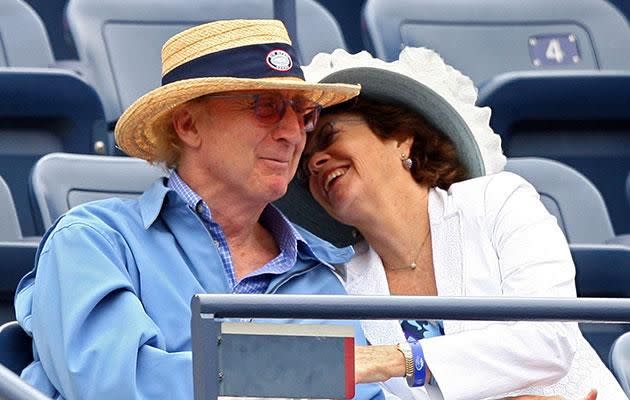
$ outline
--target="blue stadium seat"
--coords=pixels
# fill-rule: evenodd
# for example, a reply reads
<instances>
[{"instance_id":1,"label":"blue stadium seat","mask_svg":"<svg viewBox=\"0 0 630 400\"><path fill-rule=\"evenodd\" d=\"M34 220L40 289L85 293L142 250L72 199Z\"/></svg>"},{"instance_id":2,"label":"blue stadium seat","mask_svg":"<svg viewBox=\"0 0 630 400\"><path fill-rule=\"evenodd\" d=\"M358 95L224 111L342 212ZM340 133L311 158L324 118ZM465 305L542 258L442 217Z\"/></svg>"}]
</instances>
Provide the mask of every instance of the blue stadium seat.
<instances>
[{"instance_id":1,"label":"blue stadium seat","mask_svg":"<svg viewBox=\"0 0 630 400\"><path fill-rule=\"evenodd\" d=\"M37 13L23 0L3 0L0 4L0 67L40 67L45 68L53 65L54 59L49 39L44 25Z\"/></svg>"},{"instance_id":2,"label":"blue stadium seat","mask_svg":"<svg viewBox=\"0 0 630 400\"><path fill-rule=\"evenodd\" d=\"M32 269L39 238L23 238L15 207L9 188L0 175L0 298L0 324L15 319L13 300L15 289L22 276Z\"/></svg>"},{"instance_id":3,"label":"blue stadium seat","mask_svg":"<svg viewBox=\"0 0 630 400\"><path fill-rule=\"evenodd\" d=\"M88 85L74 74L67 71L50 69L0 68L0 159L0 172L10 188L17 210L22 232L26 236L41 235L43 232L33 219L29 206L28 177L32 167L38 158L50 152L61 151L80 153L97 153L105 150L107 137L102 106L96 92Z\"/></svg>"},{"instance_id":4,"label":"blue stadium seat","mask_svg":"<svg viewBox=\"0 0 630 400\"><path fill-rule=\"evenodd\" d=\"M32 270L39 241L23 240L0 241L0 324L15 319L15 312L13 302L16 288L22 277Z\"/></svg>"},{"instance_id":5,"label":"blue stadium seat","mask_svg":"<svg viewBox=\"0 0 630 400\"><path fill-rule=\"evenodd\" d=\"M76 44L80 60L84 63L89 79L102 97L108 122L114 122L126 108L141 95L160 85L160 54L163 43L171 36L193 25L221 19L245 18L252 19L274 17L274 2L270 0L219 0L202 2L198 1L146 0L70 0L67 7L66 18ZM295 13L299 46L303 60L310 60L316 53L346 46L340 28L330 13L314 0L297 0Z\"/></svg>"},{"instance_id":6,"label":"blue stadium seat","mask_svg":"<svg viewBox=\"0 0 630 400\"><path fill-rule=\"evenodd\" d=\"M576 269L576 286L579 297L614 298L630 298L630 247L617 245L595 244L571 244L570 248ZM583 334L605 363L609 363L609 353L614 341L620 336L630 330L630 324L619 324L613 323L601 324L581 323L580 327Z\"/></svg>"},{"instance_id":7,"label":"blue stadium seat","mask_svg":"<svg viewBox=\"0 0 630 400\"><path fill-rule=\"evenodd\" d=\"M555 216L569 243L604 244L624 244L630 246L630 235L615 236L612 224L603 198L595 186L583 175L574 169L560 162L548 159L532 157L516 157L508 159L505 169L521 176L530 182L540 194L541 200L551 214Z\"/></svg>"},{"instance_id":8,"label":"blue stadium seat","mask_svg":"<svg viewBox=\"0 0 630 400\"><path fill-rule=\"evenodd\" d=\"M616 340L611 348L609 357L610 357L609 363L611 370L627 395L630 396L630 333L625 333Z\"/></svg>"},{"instance_id":9,"label":"blue stadium seat","mask_svg":"<svg viewBox=\"0 0 630 400\"><path fill-rule=\"evenodd\" d=\"M0 241L13 241L22 240L23 237L14 203L10 189L2 177L0 175Z\"/></svg>"},{"instance_id":10,"label":"blue stadium seat","mask_svg":"<svg viewBox=\"0 0 630 400\"><path fill-rule=\"evenodd\" d=\"M630 169L630 110L627 99L630 88L630 72L592 71L577 71L551 72L523 72L507 73L496 77L480 88L478 105L492 107L491 127L502 136L502 145L507 157L535 156L556 159L574 168L586 176L597 188L604 198L615 230L618 234L630 233L630 209L624 191L625 180Z\"/></svg>"},{"instance_id":11,"label":"blue stadium seat","mask_svg":"<svg viewBox=\"0 0 630 400\"><path fill-rule=\"evenodd\" d=\"M35 206L38 210L44 227L49 228L56 219L72 207L90 201L113 197L122 197L131 198L138 197L158 177L166 175L166 170L160 167L150 165L146 161L135 158L57 153L52 153L43 157L35 164L31 176L31 193Z\"/></svg>"},{"instance_id":12,"label":"blue stadium seat","mask_svg":"<svg viewBox=\"0 0 630 400\"><path fill-rule=\"evenodd\" d=\"M10 321L0 326L0 363L18 375L29 363L33 361L32 350L32 339L19 325L16 321Z\"/></svg>"},{"instance_id":13,"label":"blue stadium seat","mask_svg":"<svg viewBox=\"0 0 630 400\"><path fill-rule=\"evenodd\" d=\"M434 49L444 57L447 62L471 77L478 86L495 75L510 71L557 69L570 70L603 70L630 69L630 27L624 16L613 6L604 0L538 0L516 1L495 0L473 1L411 0L367 0L362 16L366 34L376 56L389 60L397 59L401 48L405 46L420 46Z\"/></svg>"}]
</instances>

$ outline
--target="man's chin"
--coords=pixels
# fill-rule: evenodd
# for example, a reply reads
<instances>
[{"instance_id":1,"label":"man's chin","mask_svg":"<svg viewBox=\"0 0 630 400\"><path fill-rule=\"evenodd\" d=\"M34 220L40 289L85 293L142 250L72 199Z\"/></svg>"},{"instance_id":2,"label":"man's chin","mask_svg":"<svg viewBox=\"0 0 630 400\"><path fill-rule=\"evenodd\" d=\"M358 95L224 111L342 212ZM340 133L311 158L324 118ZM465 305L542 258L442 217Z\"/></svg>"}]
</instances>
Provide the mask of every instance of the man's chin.
<instances>
[{"instance_id":1,"label":"man's chin","mask_svg":"<svg viewBox=\"0 0 630 400\"><path fill-rule=\"evenodd\" d=\"M286 182L283 184L278 184L271 187L269 187L269 202L273 202L281 198L287 193L288 189L288 183Z\"/></svg>"}]
</instances>

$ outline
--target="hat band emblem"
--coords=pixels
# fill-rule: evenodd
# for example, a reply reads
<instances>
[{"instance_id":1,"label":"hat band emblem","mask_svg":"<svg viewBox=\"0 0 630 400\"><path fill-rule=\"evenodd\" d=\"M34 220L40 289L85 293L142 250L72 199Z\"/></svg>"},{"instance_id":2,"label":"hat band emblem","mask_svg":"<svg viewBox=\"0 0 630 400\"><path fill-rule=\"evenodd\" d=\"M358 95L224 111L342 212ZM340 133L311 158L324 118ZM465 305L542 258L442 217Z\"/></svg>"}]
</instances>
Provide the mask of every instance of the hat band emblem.
<instances>
[{"instance_id":1,"label":"hat band emblem","mask_svg":"<svg viewBox=\"0 0 630 400\"><path fill-rule=\"evenodd\" d=\"M293 65L293 62L291 57L288 53L283 50L279 49L275 49L267 54L266 61L269 66L270 67L275 70L282 71L287 71L291 69Z\"/></svg>"},{"instance_id":2,"label":"hat band emblem","mask_svg":"<svg viewBox=\"0 0 630 400\"><path fill-rule=\"evenodd\" d=\"M290 45L283 43L268 43L237 47L211 53L201 56L177 66L162 77L162 85L188 79L205 78L222 78L226 77L252 79L276 77L296 77L303 80L304 76L297 59L294 49Z\"/></svg>"}]
</instances>

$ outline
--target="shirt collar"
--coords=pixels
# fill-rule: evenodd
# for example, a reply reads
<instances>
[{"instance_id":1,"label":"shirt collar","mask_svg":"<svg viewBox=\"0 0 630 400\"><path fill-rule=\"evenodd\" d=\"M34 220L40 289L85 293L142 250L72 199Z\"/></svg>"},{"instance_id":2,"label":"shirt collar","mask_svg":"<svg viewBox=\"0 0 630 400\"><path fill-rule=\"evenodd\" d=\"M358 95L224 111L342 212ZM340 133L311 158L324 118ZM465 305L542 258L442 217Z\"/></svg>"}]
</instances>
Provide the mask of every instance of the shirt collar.
<instances>
[{"instance_id":1,"label":"shirt collar","mask_svg":"<svg viewBox=\"0 0 630 400\"><path fill-rule=\"evenodd\" d=\"M140 211L144 228L147 229L155 222L164 204L168 193L173 191L167 187L165 180L168 178L159 178L143 193L139 200Z\"/></svg>"},{"instance_id":2,"label":"shirt collar","mask_svg":"<svg viewBox=\"0 0 630 400\"><path fill-rule=\"evenodd\" d=\"M162 179L155 183L145 192L141 198L141 206L143 221L146 230L156 220L164 202L166 195L171 191L177 193L186 203L194 211L199 203L203 203L203 199L192 189L188 185L178 174L175 170L171 170L167 183ZM291 245L295 248L297 242L302 242L308 245L308 243L301 234L286 217L282 212L270 203L264 210L261 219L263 223L272 233L274 237L284 237L293 238Z\"/></svg>"},{"instance_id":3,"label":"shirt collar","mask_svg":"<svg viewBox=\"0 0 630 400\"><path fill-rule=\"evenodd\" d=\"M297 227L289 221L283 213L273 205L269 204L262 213L269 216L277 220L281 230L294 238L295 247L291 247L297 250L301 247L309 254L331 265L343 263L347 262L354 253L350 246L340 249L307 231L302 228ZM168 178L160 178L153 183L150 188L145 191L139 200L142 219L144 227L146 230L156 221L168 196L180 197L166 180ZM184 184L186 183L173 171L169 179L171 179L175 176ZM275 238L277 234L273 231ZM197 207L195 202L193 207ZM202 199L197 195L198 199Z\"/></svg>"},{"instance_id":4,"label":"shirt collar","mask_svg":"<svg viewBox=\"0 0 630 400\"><path fill-rule=\"evenodd\" d=\"M201 197L184 181L182 179L176 171L177 170L171 170L168 181L168 187L176 192L188 205L192 210L197 210L198 205L201 204L205 205L205 203Z\"/></svg>"}]
</instances>

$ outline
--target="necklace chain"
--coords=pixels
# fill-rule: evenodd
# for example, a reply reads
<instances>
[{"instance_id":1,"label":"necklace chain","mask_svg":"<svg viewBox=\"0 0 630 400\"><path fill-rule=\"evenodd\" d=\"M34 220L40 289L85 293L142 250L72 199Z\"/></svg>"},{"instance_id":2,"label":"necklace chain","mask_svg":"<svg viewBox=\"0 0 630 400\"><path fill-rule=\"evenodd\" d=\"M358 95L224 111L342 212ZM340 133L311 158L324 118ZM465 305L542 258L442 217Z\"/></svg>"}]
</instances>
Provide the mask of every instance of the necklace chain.
<instances>
[{"instance_id":1,"label":"necklace chain","mask_svg":"<svg viewBox=\"0 0 630 400\"><path fill-rule=\"evenodd\" d=\"M415 269L417 266L416 262L417 262L428 239L430 232L430 227L429 227L425 236L420 246L419 247L418 252L416 256L412 261L410 264L391 268L392 267L385 267L386 270L392 271L408 269Z\"/></svg>"}]
</instances>

